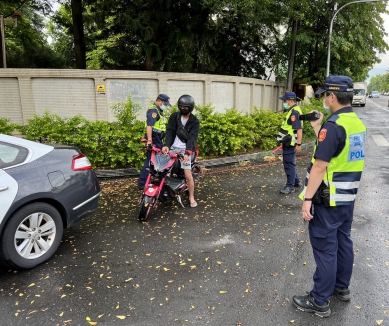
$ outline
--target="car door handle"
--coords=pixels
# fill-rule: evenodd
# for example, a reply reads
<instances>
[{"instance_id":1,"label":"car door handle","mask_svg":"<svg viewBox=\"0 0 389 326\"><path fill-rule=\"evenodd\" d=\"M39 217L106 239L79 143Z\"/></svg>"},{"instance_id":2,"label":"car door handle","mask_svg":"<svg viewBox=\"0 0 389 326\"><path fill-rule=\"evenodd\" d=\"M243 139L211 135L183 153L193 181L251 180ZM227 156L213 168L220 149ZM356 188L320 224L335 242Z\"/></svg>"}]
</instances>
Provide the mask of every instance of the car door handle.
<instances>
[{"instance_id":1,"label":"car door handle","mask_svg":"<svg viewBox=\"0 0 389 326\"><path fill-rule=\"evenodd\" d=\"M5 191L9 189L8 186L0 186L0 192Z\"/></svg>"}]
</instances>

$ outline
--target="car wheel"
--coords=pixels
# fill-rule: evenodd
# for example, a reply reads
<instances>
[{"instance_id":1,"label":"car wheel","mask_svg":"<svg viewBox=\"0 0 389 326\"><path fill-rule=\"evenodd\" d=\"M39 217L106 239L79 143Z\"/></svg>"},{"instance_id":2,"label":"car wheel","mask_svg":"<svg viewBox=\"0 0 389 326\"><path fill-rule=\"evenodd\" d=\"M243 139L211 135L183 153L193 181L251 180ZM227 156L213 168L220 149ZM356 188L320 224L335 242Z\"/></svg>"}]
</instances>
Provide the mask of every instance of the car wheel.
<instances>
[{"instance_id":1,"label":"car wheel","mask_svg":"<svg viewBox=\"0 0 389 326\"><path fill-rule=\"evenodd\" d=\"M33 203L24 207L11 216L3 232L1 240L0 255L7 265L13 268L20 269L30 269L42 263L50 258L57 250L61 240L63 232L63 223L59 212L51 205L44 203Z\"/></svg>"}]
</instances>

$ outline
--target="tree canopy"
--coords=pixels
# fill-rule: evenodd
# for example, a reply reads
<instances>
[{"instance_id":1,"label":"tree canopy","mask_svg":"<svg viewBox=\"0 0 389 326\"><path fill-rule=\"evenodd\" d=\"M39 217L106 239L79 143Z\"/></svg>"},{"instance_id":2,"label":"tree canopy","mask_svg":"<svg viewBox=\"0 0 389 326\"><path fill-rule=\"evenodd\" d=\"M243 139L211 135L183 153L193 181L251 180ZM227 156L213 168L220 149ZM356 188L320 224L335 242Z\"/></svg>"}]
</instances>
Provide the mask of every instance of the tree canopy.
<instances>
[{"instance_id":1,"label":"tree canopy","mask_svg":"<svg viewBox=\"0 0 389 326\"><path fill-rule=\"evenodd\" d=\"M208 73L251 77L267 79L272 71L279 80L286 80L289 61L293 63L294 76L314 85L322 83L325 77L330 22L336 11L350 1L342 0L223 0L174 1L168 0L51 0L26 0L22 2L11 0L3 0L0 4L0 15L5 15L16 9L24 14L17 28L5 27L8 67L114 69ZM356 81L366 80L369 70L380 60L377 53L383 53L389 49L383 38L385 34L381 13L388 13L384 3L354 3L340 10L334 21L331 43L331 74L346 74ZM296 48L295 54L290 50L292 40L295 40ZM47 20L43 18L43 14L51 14ZM52 14L52 5L59 8Z\"/></svg>"},{"instance_id":2,"label":"tree canopy","mask_svg":"<svg viewBox=\"0 0 389 326\"><path fill-rule=\"evenodd\" d=\"M383 74L379 74L371 78L371 79L368 85L368 92L376 91L383 92L389 92L389 69L386 74L382 75Z\"/></svg>"}]
</instances>

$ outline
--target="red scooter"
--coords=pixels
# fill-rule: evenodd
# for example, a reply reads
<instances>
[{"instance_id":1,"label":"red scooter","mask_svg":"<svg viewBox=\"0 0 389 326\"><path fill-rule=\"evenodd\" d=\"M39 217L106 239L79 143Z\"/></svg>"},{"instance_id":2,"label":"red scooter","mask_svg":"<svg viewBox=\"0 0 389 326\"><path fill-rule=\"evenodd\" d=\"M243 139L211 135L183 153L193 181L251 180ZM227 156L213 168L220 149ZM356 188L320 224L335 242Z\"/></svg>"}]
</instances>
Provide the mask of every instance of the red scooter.
<instances>
[{"instance_id":1,"label":"red scooter","mask_svg":"<svg viewBox=\"0 0 389 326\"><path fill-rule=\"evenodd\" d=\"M149 167L149 174L145 184L145 187L139 200L139 208L140 206L139 217L139 221L146 221L152 208L157 208L159 202L166 202L175 198L180 203L182 207L186 207L182 204L181 194L188 190L187 182L184 176L184 172L180 167L180 160L183 160L184 152L163 154L161 150L153 145L151 146L143 148L152 152ZM191 164L191 170L195 184L197 183L203 171L197 162L197 158L199 153L198 148L196 148L195 156Z\"/></svg>"}]
</instances>

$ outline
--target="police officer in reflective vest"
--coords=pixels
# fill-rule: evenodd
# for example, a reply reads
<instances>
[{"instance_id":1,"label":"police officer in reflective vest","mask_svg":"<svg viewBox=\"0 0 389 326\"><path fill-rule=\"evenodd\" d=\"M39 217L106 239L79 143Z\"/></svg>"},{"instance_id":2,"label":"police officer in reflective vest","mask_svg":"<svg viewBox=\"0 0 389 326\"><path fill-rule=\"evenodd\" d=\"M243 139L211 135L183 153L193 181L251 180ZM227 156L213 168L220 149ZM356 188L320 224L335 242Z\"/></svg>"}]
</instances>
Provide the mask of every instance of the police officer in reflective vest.
<instances>
[{"instance_id":1,"label":"police officer in reflective vest","mask_svg":"<svg viewBox=\"0 0 389 326\"><path fill-rule=\"evenodd\" d=\"M165 135L166 129L166 118L163 117L163 112L166 108L172 106L169 102L169 97L164 94L159 94L154 104L149 107L146 113L146 131L147 145L150 146L153 144L158 148L162 149L163 145L162 141ZM151 152L148 150L144 165L140 173L140 176L138 182L138 188L143 190L147 178L150 171L147 170L151 156Z\"/></svg>"},{"instance_id":2,"label":"police officer in reflective vest","mask_svg":"<svg viewBox=\"0 0 389 326\"><path fill-rule=\"evenodd\" d=\"M284 95L279 98L283 101L284 109L287 113L278 135L277 138L277 142L282 144L284 170L286 174L287 178L286 186L279 193L286 194L294 193L296 188L303 187L296 171L296 153L300 153L301 149L302 135L302 126L298 116L302 113L300 108L296 102L296 93L287 90Z\"/></svg>"},{"instance_id":3,"label":"police officer in reflective vest","mask_svg":"<svg viewBox=\"0 0 389 326\"><path fill-rule=\"evenodd\" d=\"M330 316L329 298L333 295L343 301L349 301L351 296L349 287L354 261L353 243L350 236L355 200L364 166L364 148L366 140L366 127L353 111L351 104L353 97L353 82L348 76L328 76L325 81L323 89L319 90L314 94L324 94L323 104L325 108L332 113L321 127L323 116L320 112L320 119L310 122L317 136L316 144L311 162L308 171L304 189L300 196L303 201L302 210L303 219L309 222L309 234L316 266L316 270L313 276L314 285L311 291L306 295L292 297L294 305L301 310L314 313L322 317Z\"/></svg>"}]
</instances>

